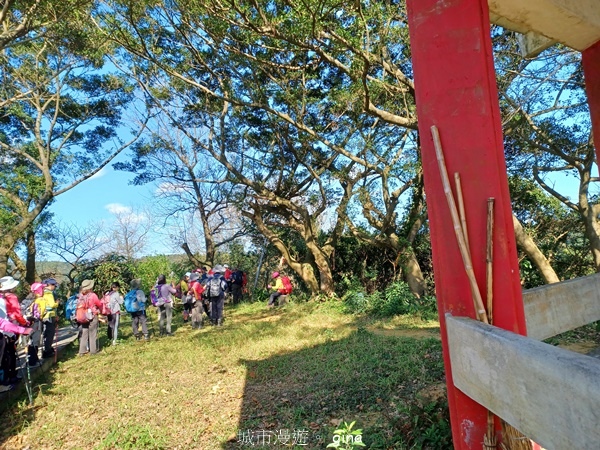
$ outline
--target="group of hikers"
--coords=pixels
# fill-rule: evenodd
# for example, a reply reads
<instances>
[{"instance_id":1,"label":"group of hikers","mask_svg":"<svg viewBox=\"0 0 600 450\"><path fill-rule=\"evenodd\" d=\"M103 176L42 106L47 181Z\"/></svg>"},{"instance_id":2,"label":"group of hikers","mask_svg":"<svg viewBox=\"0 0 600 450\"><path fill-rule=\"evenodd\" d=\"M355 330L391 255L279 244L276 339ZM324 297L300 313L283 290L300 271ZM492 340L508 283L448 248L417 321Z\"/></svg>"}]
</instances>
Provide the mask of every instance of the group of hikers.
<instances>
[{"instance_id":1,"label":"group of hikers","mask_svg":"<svg viewBox=\"0 0 600 450\"><path fill-rule=\"evenodd\" d=\"M121 315L125 312L131 315L133 336L138 340L149 340L148 321L146 311L148 300L157 310L160 335L172 336L173 309L177 298L183 306L183 322L191 322L192 329L203 328L205 315L213 326L222 326L225 298L230 295L233 303L240 303L246 290L247 279L245 273L239 269L218 264L208 271L205 266L186 273L178 283L168 283L166 276L162 274L157 277L156 283L147 297L141 286L141 279L131 279L128 293L122 295L120 282L113 282L110 289L100 297L94 291L95 280L86 279L81 282L79 292L68 299L65 306L65 315L79 330L79 356L99 353L98 336L99 322L107 323L107 338L114 346L117 342ZM41 359L54 357L57 325L57 309L59 305L54 292L59 283L52 277L30 285L30 294L21 303L14 292L20 282L9 275L0 279L0 353L2 357L0 367L0 392L9 389L20 380L17 370L17 344L19 340L27 346L28 366L34 366L40 363L39 350L41 346ZM270 295L267 306L271 308L277 305L279 297L291 293L292 287L288 277L281 276L279 272L271 272Z\"/></svg>"}]
</instances>

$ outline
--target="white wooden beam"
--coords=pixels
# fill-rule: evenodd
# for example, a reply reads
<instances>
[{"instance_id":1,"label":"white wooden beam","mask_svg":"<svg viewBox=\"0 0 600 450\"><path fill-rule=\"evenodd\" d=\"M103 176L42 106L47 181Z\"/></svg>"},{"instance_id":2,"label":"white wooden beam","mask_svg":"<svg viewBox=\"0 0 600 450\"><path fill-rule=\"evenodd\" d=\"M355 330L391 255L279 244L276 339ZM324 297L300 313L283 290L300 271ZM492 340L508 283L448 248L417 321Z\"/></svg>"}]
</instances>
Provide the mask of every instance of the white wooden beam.
<instances>
[{"instance_id":1,"label":"white wooden beam","mask_svg":"<svg viewBox=\"0 0 600 450\"><path fill-rule=\"evenodd\" d=\"M560 42L577 50L583 51L600 40L600 6L598 0L488 0L490 15L492 21L512 30L525 34L531 32L544 36L550 40Z\"/></svg>"},{"instance_id":2,"label":"white wooden beam","mask_svg":"<svg viewBox=\"0 0 600 450\"><path fill-rule=\"evenodd\" d=\"M542 340L596 321L600 320L600 274L595 274L590 276L573 279L524 291L523 296L528 337L535 339Z\"/></svg>"},{"instance_id":3,"label":"white wooden beam","mask_svg":"<svg viewBox=\"0 0 600 450\"><path fill-rule=\"evenodd\" d=\"M556 347L466 318L457 318L447 315L446 324L453 380L456 387L546 449L587 449L598 448L600 441L600 360Z\"/></svg>"}]
</instances>

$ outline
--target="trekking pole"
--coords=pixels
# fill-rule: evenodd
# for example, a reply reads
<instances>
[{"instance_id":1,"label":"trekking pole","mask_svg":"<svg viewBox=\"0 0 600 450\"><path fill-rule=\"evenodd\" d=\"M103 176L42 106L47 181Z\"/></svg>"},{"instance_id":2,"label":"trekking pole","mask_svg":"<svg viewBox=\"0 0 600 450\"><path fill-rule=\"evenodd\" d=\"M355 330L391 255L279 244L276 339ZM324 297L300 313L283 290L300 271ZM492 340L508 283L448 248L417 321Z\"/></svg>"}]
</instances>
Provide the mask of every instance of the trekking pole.
<instances>
[{"instance_id":1,"label":"trekking pole","mask_svg":"<svg viewBox=\"0 0 600 450\"><path fill-rule=\"evenodd\" d=\"M58 347L58 342L57 338L59 321L58 320L58 316L55 316L55 324L54 343L54 362L56 365L57 361Z\"/></svg>"},{"instance_id":2,"label":"trekking pole","mask_svg":"<svg viewBox=\"0 0 600 450\"><path fill-rule=\"evenodd\" d=\"M19 363L21 367L21 370L25 384L25 386L29 401L29 405L33 407L33 399L31 382L31 378L28 360L28 355L26 350L28 345L22 343L25 336L21 334L19 340L24 347L25 352L25 362L23 367L22 362L20 357L19 359ZM17 347L17 355L19 353Z\"/></svg>"}]
</instances>

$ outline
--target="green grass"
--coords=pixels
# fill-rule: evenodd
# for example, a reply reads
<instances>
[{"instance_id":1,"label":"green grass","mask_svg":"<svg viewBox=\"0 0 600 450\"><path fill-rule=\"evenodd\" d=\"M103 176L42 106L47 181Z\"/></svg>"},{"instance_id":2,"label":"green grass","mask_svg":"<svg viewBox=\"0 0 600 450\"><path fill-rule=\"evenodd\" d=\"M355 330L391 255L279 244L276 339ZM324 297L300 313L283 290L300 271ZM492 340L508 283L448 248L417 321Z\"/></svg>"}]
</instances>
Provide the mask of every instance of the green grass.
<instances>
[{"instance_id":1,"label":"green grass","mask_svg":"<svg viewBox=\"0 0 600 450\"><path fill-rule=\"evenodd\" d=\"M444 376L440 345L435 323L406 317L375 321L343 314L339 302L291 304L280 310L267 311L262 303L226 309L225 327L194 331L176 315L174 337L152 338L149 342L133 341L129 319L122 324L123 342L115 347L102 347L102 353L93 357L75 357L75 347L36 389L35 407L31 409L22 401L4 413L0 433L0 448L93 449L196 449L289 448L273 441L276 435L290 443L295 439L306 439L307 444L295 448L313 449L326 448L341 421L354 422L363 432L363 440L370 449L450 448L450 433L443 386ZM254 447L240 442L245 433L254 437ZM271 439L271 445L257 445L258 434Z\"/></svg>"}]
</instances>

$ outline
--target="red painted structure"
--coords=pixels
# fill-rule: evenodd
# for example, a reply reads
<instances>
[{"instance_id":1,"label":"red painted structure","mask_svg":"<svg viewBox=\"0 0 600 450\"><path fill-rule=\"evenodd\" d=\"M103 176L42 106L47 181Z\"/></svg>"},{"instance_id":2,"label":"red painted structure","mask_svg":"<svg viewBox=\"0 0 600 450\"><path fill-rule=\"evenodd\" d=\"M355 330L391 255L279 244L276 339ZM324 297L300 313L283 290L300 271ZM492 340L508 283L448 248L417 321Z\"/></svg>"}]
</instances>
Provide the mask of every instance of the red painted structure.
<instances>
[{"instance_id":1,"label":"red painted structure","mask_svg":"<svg viewBox=\"0 0 600 450\"><path fill-rule=\"evenodd\" d=\"M600 40L582 53L582 58L586 88L592 123L592 128L594 131L594 142L596 150L596 162L600 161Z\"/></svg>"},{"instance_id":2,"label":"red painted structure","mask_svg":"<svg viewBox=\"0 0 600 450\"><path fill-rule=\"evenodd\" d=\"M461 175L473 267L481 293L485 298L486 206L488 197L495 197L494 262L494 325L525 335L526 329L512 216L503 147L503 141L491 41L488 4L486 0L407 0L407 4L421 144L437 293L454 447L458 449L481 449L486 429L486 410L453 386L445 326L445 313L476 318L470 287L452 227L452 221L444 193L430 129L433 124L439 129L447 167L451 180L455 171ZM600 42L583 52L584 70L597 150L600 154Z\"/></svg>"},{"instance_id":3,"label":"red painted structure","mask_svg":"<svg viewBox=\"0 0 600 450\"><path fill-rule=\"evenodd\" d=\"M451 374L444 318L445 313L476 318L469 284L452 227L452 222L442 185L430 129L433 124L439 129L447 167L451 180L455 171L461 175L472 261L479 287L485 299L486 223L486 207L489 196L495 198L494 261L494 325L525 335L526 330L515 239L503 147L503 140L492 50L488 5L486 0L407 0L408 13L425 185L430 223L434 267L454 445L456 449L481 449L486 429L486 410L454 387Z\"/></svg>"}]
</instances>

